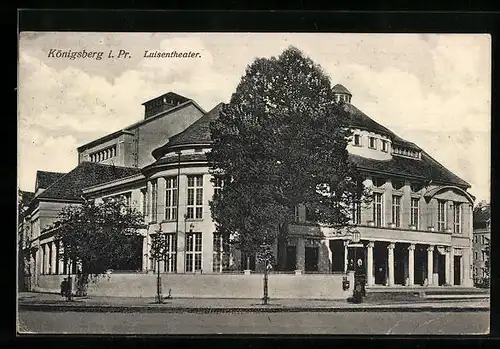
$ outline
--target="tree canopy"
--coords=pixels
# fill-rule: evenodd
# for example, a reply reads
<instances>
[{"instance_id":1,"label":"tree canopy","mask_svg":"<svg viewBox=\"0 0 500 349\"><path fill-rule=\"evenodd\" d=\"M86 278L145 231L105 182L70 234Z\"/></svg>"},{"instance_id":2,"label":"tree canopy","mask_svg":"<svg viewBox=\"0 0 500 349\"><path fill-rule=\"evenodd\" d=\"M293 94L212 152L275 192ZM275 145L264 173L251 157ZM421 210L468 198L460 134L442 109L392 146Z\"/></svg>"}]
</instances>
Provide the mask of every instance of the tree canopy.
<instances>
[{"instance_id":1,"label":"tree canopy","mask_svg":"<svg viewBox=\"0 0 500 349\"><path fill-rule=\"evenodd\" d=\"M213 146L208 158L213 174L223 179L224 187L211 203L212 214L219 232L236 235L235 240L245 252L259 251L261 244L271 244L278 235L286 234L287 226L295 220L294 210L300 204L305 206L311 218L316 222L340 228L347 226L351 217L353 203L362 200L364 193L362 179L354 165L349 162L346 148L352 133L346 125L347 116L340 104L335 101L329 78L320 67L294 47L290 47L278 57L256 59L247 69L229 103L224 105L218 118L210 123Z\"/></svg>"},{"instance_id":2,"label":"tree canopy","mask_svg":"<svg viewBox=\"0 0 500 349\"><path fill-rule=\"evenodd\" d=\"M126 206L123 201L116 199L110 199L98 204L92 201L86 201L83 205L68 206L63 209L56 224L56 239L60 240L63 248L60 258L81 262L82 273L89 275L96 275L101 274L116 266L127 262L136 255L135 251L140 229L143 223L142 214L135 210Z\"/></svg>"}]
</instances>

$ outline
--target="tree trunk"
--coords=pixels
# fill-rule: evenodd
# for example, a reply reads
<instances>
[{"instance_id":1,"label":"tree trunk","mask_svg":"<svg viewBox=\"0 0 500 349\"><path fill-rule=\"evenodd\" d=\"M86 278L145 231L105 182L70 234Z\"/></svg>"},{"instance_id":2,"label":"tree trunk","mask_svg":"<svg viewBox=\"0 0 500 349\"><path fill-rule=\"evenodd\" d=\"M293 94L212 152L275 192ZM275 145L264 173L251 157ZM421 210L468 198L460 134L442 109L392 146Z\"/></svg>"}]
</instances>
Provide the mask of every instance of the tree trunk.
<instances>
[{"instance_id":1,"label":"tree trunk","mask_svg":"<svg viewBox=\"0 0 500 349\"><path fill-rule=\"evenodd\" d=\"M278 230L277 245L277 266L278 270L282 271L285 270L286 264L286 249L287 245L288 225L284 224L279 226Z\"/></svg>"}]
</instances>

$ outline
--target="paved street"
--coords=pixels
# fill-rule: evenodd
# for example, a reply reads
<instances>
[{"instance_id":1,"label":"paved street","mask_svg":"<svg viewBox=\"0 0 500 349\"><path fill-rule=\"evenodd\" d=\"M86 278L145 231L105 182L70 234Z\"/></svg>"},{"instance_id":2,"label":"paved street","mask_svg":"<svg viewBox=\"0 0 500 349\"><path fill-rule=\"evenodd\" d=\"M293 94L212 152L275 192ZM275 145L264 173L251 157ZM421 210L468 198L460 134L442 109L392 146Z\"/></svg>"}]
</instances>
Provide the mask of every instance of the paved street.
<instances>
[{"instance_id":1,"label":"paved street","mask_svg":"<svg viewBox=\"0 0 500 349\"><path fill-rule=\"evenodd\" d=\"M316 312L281 313L214 313L204 314L182 313L108 313L21 311L19 313L19 331L24 332L80 334L252 334L391 334L399 335L406 334L485 334L489 332L489 312L366 312L340 312L336 313Z\"/></svg>"}]
</instances>

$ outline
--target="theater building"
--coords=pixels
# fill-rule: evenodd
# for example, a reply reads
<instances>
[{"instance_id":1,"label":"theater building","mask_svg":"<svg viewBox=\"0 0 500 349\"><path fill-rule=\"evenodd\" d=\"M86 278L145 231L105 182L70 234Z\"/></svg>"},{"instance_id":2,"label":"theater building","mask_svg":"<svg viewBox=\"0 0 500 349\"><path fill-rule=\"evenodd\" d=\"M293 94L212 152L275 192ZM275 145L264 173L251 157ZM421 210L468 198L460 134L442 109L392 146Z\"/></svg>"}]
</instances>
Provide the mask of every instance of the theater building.
<instances>
[{"instance_id":1,"label":"theater building","mask_svg":"<svg viewBox=\"0 0 500 349\"><path fill-rule=\"evenodd\" d=\"M349 234L309 221L305 207L296 207L296 222L290 228L290 237L285 244L272 246L276 254L284 255L283 263L274 269L293 278L329 274L320 284L335 279L330 275L345 275L351 263L361 258L367 275L367 285L373 287L414 286L473 285L472 218L474 198L467 191L470 185L447 169L418 146L401 138L352 105L352 95L344 86L335 85L335 97L346 109L354 134L348 147L349 157L363 174L373 196L371 203L354 209L352 221L361 237L358 247L352 247ZM206 113L191 99L169 92L145 103L145 118L138 123L78 148L80 176L66 174L38 196L38 200L51 202L64 200L64 192L59 187L68 189L72 182L79 183L71 189L72 196L99 200L117 195L127 197L130 205L143 212L146 224L143 234L142 247L134 273L127 281L127 287L136 280L142 280L137 272L144 274L157 270L157 263L149 257L149 248L153 234L164 234L169 249L160 264L160 272L178 276L178 285L183 282L189 292L196 287L191 278L220 274L213 287L227 288L232 274L242 274L234 285L249 282L241 291L243 295L250 287L252 274L258 274L264 270L254 256L243 256L221 236L215 233L215 225L211 218L209 202L222 183L212 183L206 156L211 149L210 122L218 117L222 103ZM59 276L66 267L47 266L45 260L55 262L51 249L43 250L41 240L55 244L43 227L36 227L39 231L32 241L34 270L40 275L48 272ZM52 288L35 278L35 290ZM285 289L297 287L297 281L282 281ZM311 285L304 281L304 292ZM205 282L201 287L208 290L210 286ZM329 296L326 289L320 296ZM90 178L81 182L76 178Z\"/></svg>"}]
</instances>

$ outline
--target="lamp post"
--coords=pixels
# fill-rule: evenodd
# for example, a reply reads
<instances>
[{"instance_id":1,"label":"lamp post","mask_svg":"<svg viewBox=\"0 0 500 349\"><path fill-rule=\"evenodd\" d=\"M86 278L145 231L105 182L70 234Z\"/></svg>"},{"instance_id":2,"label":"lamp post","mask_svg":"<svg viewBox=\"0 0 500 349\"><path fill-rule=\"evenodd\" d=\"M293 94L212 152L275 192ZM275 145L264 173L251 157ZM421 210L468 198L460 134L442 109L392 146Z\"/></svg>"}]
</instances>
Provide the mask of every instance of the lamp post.
<instances>
[{"instance_id":1,"label":"lamp post","mask_svg":"<svg viewBox=\"0 0 500 349\"><path fill-rule=\"evenodd\" d=\"M360 241L361 235L359 231L353 231L352 233L351 240L352 244L353 242L354 254L354 259L353 264L355 270L357 261L356 256L356 248L359 247L355 244L358 244Z\"/></svg>"}]
</instances>

